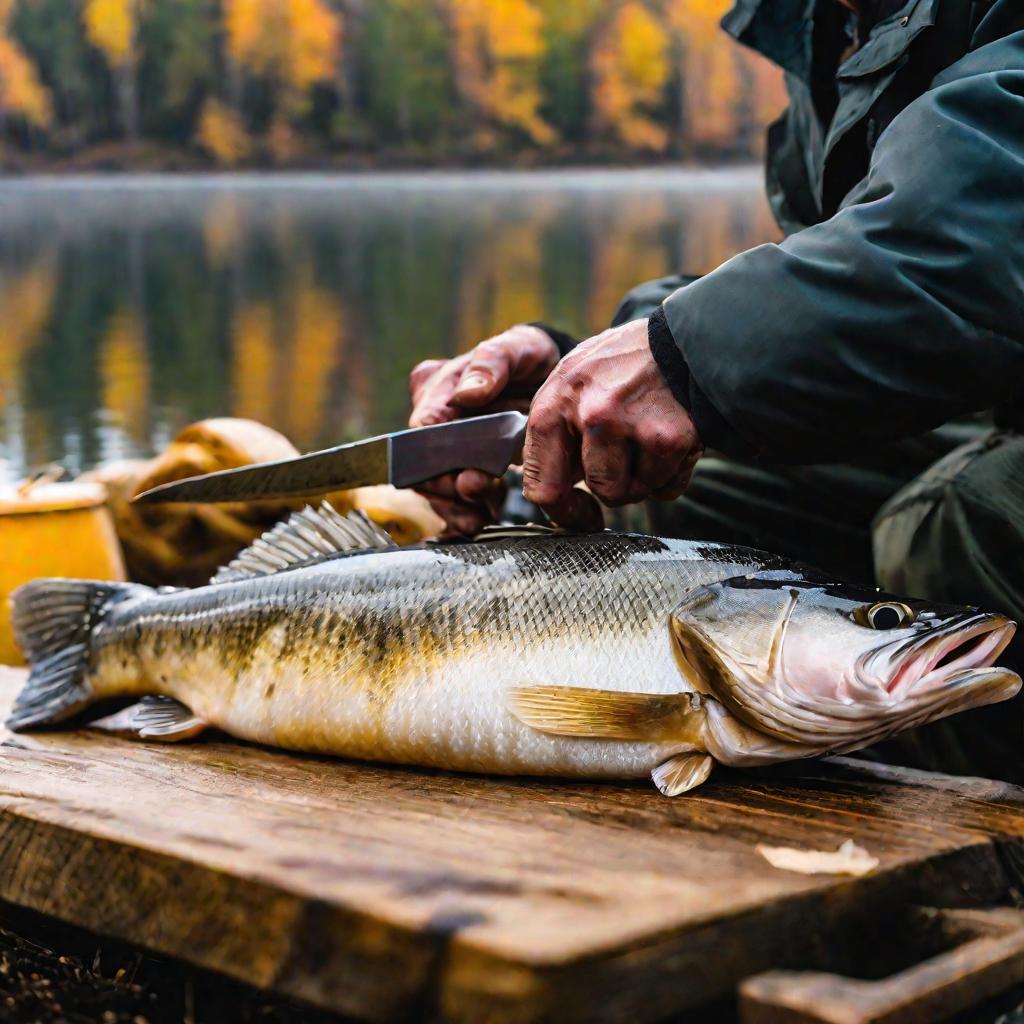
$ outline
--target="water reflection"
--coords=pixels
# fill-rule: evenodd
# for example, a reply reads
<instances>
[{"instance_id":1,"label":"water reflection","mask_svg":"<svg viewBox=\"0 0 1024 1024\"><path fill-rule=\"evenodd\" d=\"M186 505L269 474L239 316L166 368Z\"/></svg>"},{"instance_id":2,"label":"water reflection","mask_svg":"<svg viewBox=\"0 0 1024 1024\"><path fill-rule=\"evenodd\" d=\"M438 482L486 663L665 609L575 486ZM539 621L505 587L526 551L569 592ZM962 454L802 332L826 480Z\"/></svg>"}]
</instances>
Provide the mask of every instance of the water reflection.
<instances>
[{"instance_id":1,"label":"water reflection","mask_svg":"<svg viewBox=\"0 0 1024 1024\"><path fill-rule=\"evenodd\" d=\"M480 339L516 321L542 319L584 336L602 329L629 286L677 270L704 272L741 249L776 236L754 173L696 174L665 172L334 177L6 181L0 184L0 433L5 476L57 459L74 472L108 459L148 454L192 419L227 413L268 421L305 449L400 426L407 415L406 372L420 358L464 350Z\"/></svg>"}]
</instances>

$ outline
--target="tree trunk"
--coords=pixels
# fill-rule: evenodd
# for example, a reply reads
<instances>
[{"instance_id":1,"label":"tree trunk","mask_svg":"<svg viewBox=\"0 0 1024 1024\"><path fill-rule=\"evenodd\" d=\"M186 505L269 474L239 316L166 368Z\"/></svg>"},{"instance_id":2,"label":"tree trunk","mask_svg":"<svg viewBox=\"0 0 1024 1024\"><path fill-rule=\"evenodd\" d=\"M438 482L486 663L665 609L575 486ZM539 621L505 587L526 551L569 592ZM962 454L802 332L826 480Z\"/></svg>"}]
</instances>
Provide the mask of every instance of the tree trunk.
<instances>
[{"instance_id":1,"label":"tree trunk","mask_svg":"<svg viewBox=\"0 0 1024 1024\"><path fill-rule=\"evenodd\" d=\"M136 141L139 136L139 111L137 81L137 69L133 61L120 69L117 75L117 83L121 113L123 131L125 138L131 141Z\"/></svg>"}]
</instances>

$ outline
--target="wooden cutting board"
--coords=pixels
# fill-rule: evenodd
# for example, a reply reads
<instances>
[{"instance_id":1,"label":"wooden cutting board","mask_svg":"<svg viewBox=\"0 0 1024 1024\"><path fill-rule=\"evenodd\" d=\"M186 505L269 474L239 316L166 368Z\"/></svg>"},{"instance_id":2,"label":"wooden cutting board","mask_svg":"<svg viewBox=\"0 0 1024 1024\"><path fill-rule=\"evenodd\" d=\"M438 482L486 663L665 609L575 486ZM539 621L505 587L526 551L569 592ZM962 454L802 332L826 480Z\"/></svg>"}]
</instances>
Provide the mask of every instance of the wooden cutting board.
<instances>
[{"instance_id":1,"label":"wooden cutting board","mask_svg":"<svg viewBox=\"0 0 1024 1024\"><path fill-rule=\"evenodd\" d=\"M176 746L144 745L88 731L3 735L0 747L0 898L279 993L361 1018L506 1022L654 1021L728 993L747 975L774 967L801 965L858 915L908 901L998 903L1017 884L1024 819L1020 790L884 768L869 776L850 765L807 765L791 777L726 774L690 795L669 801L647 785L592 785L451 775L290 755L225 741ZM771 867L757 850L758 843L833 851L850 837L880 861L869 876L800 875ZM5 713L22 675L0 671L0 713Z\"/></svg>"}]
</instances>

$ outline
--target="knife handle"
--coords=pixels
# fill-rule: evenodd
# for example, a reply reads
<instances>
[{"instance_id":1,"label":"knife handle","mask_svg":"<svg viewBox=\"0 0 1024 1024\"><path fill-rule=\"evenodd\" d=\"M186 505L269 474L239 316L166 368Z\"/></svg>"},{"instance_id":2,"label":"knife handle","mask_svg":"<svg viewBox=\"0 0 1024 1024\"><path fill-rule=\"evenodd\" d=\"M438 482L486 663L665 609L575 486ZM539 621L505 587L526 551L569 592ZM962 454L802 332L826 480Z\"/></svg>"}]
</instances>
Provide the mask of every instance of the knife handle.
<instances>
[{"instance_id":1,"label":"knife handle","mask_svg":"<svg viewBox=\"0 0 1024 1024\"><path fill-rule=\"evenodd\" d=\"M408 487L454 471L471 468L480 470L492 476L500 476L520 457L526 433L527 416L519 412L509 411L402 432L391 437L390 479L395 487Z\"/></svg>"}]
</instances>

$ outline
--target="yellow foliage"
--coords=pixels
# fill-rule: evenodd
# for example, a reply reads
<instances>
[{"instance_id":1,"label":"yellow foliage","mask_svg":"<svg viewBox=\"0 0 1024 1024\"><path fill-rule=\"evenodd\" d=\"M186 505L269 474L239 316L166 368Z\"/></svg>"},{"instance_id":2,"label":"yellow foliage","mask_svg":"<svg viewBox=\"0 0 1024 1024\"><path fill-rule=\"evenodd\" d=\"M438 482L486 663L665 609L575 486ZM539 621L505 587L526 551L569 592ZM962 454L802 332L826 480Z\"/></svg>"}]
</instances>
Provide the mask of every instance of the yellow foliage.
<instances>
[{"instance_id":1,"label":"yellow foliage","mask_svg":"<svg viewBox=\"0 0 1024 1024\"><path fill-rule=\"evenodd\" d=\"M204 104L199 119L197 137L199 143L218 163L232 167L247 158L251 150L250 139L239 115L225 104L215 99L208 99Z\"/></svg>"},{"instance_id":2,"label":"yellow foliage","mask_svg":"<svg viewBox=\"0 0 1024 1024\"><path fill-rule=\"evenodd\" d=\"M291 0L288 6L290 43L289 50L290 83L297 89L305 89L319 81L329 80L335 73L341 34L341 18L321 0Z\"/></svg>"},{"instance_id":3,"label":"yellow foliage","mask_svg":"<svg viewBox=\"0 0 1024 1024\"><path fill-rule=\"evenodd\" d=\"M40 81L35 67L15 43L0 30L0 112L21 117L30 125L40 128L48 127L52 119L52 103L49 91Z\"/></svg>"},{"instance_id":4,"label":"yellow foliage","mask_svg":"<svg viewBox=\"0 0 1024 1024\"><path fill-rule=\"evenodd\" d=\"M542 12L529 0L447 0L453 34L453 51L458 89L480 118L503 127L522 131L537 145L549 145L556 141L556 134L539 113L542 100L539 76L541 61L545 53Z\"/></svg>"},{"instance_id":5,"label":"yellow foliage","mask_svg":"<svg viewBox=\"0 0 1024 1024\"><path fill-rule=\"evenodd\" d=\"M138 0L86 0L83 13L86 35L90 43L102 52L112 67L122 68L132 65L135 61L135 41L138 18Z\"/></svg>"},{"instance_id":6,"label":"yellow foliage","mask_svg":"<svg viewBox=\"0 0 1024 1024\"><path fill-rule=\"evenodd\" d=\"M342 30L342 17L324 0L223 0L224 20L227 54L243 72L253 76L270 78L284 88L286 105L292 113L302 108L304 93L317 82L330 80L336 73Z\"/></svg>"},{"instance_id":7,"label":"yellow foliage","mask_svg":"<svg viewBox=\"0 0 1024 1024\"><path fill-rule=\"evenodd\" d=\"M626 0L607 23L593 50L591 64L594 83L593 101L595 126L600 133L611 135L630 147L661 151L667 146L668 134L649 115L649 110L661 100L670 72L667 35L661 23L640 0Z\"/></svg>"}]
</instances>

